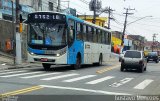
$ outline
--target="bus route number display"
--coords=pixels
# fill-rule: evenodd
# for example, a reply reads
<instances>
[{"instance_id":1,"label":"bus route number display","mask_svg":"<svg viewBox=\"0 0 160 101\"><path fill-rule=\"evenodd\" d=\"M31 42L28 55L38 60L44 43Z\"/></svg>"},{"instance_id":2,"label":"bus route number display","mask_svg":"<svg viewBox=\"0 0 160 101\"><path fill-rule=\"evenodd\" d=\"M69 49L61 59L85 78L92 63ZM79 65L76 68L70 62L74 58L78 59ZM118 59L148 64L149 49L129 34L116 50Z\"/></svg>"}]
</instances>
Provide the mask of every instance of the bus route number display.
<instances>
[{"instance_id":1,"label":"bus route number display","mask_svg":"<svg viewBox=\"0 0 160 101\"><path fill-rule=\"evenodd\" d=\"M64 15L52 14L35 14L31 15L33 17L30 17L36 20L65 20L65 16Z\"/></svg>"}]
</instances>

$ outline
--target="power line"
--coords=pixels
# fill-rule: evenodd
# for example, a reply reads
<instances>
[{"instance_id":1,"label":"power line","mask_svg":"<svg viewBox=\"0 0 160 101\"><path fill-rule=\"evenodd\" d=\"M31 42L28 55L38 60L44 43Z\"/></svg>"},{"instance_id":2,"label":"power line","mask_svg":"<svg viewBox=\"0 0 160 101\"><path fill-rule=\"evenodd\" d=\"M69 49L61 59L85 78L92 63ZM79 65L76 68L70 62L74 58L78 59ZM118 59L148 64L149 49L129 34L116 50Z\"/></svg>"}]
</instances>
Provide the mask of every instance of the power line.
<instances>
[{"instance_id":1,"label":"power line","mask_svg":"<svg viewBox=\"0 0 160 101\"><path fill-rule=\"evenodd\" d=\"M90 3L85 0L79 0L82 2L87 5L90 5L88 4Z\"/></svg>"}]
</instances>

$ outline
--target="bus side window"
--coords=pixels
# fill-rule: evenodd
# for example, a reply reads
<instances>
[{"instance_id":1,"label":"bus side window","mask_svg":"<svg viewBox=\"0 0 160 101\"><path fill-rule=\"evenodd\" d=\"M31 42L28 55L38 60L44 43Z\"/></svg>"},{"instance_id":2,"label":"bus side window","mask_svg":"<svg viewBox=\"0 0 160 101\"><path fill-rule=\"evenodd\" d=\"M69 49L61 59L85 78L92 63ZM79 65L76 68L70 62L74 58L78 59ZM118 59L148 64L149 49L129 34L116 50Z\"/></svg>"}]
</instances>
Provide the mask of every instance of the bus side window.
<instances>
[{"instance_id":1,"label":"bus side window","mask_svg":"<svg viewBox=\"0 0 160 101\"><path fill-rule=\"evenodd\" d=\"M98 30L98 43L101 43L102 41L102 35L101 30Z\"/></svg>"},{"instance_id":2,"label":"bus side window","mask_svg":"<svg viewBox=\"0 0 160 101\"><path fill-rule=\"evenodd\" d=\"M106 44L109 44L109 37L107 36L109 36L108 32L105 32L105 34Z\"/></svg>"},{"instance_id":3,"label":"bus side window","mask_svg":"<svg viewBox=\"0 0 160 101\"><path fill-rule=\"evenodd\" d=\"M83 39L82 34L82 27L81 29L82 25L81 23L77 23L77 24L76 28L77 26L76 30L77 34L76 35L76 39L82 40Z\"/></svg>"},{"instance_id":4,"label":"bus side window","mask_svg":"<svg viewBox=\"0 0 160 101\"><path fill-rule=\"evenodd\" d=\"M97 31L96 28L93 28L93 42L97 43L98 41L97 35Z\"/></svg>"},{"instance_id":5,"label":"bus side window","mask_svg":"<svg viewBox=\"0 0 160 101\"><path fill-rule=\"evenodd\" d=\"M70 23L69 28L69 43L72 43L74 39L75 33L74 25L74 21L73 20L69 20L69 25Z\"/></svg>"},{"instance_id":6,"label":"bus side window","mask_svg":"<svg viewBox=\"0 0 160 101\"><path fill-rule=\"evenodd\" d=\"M88 33L89 35L89 31L88 28L90 27L86 26L86 41L89 41L89 36Z\"/></svg>"},{"instance_id":7,"label":"bus side window","mask_svg":"<svg viewBox=\"0 0 160 101\"><path fill-rule=\"evenodd\" d=\"M102 43L105 44L106 42L106 40L104 31L102 31Z\"/></svg>"},{"instance_id":8,"label":"bus side window","mask_svg":"<svg viewBox=\"0 0 160 101\"><path fill-rule=\"evenodd\" d=\"M93 31L92 28L93 27L88 26L88 30L87 37L89 42L93 42L93 32L91 31Z\"/></svg>"},{"instance_id":9,"label":"bus side window","mask_svg":"<svg viewBox=\"0 0 160 101\"><path fill-rule=\"evenodd\" d=\"M108 44L112 43L111 42L111 34L112 33L108 32Z\"/></svg>"},{"instance_id":10,"label":"bus side window","mask_svg":"<svg viewBox=\"0 0 160 101\"><path fill-rule=\"evenodd\" d=\"M86 29L86 25L83 25L83 38L85 42L87 39L86 32L87 34Z\"/></svg>"}]
</instances>

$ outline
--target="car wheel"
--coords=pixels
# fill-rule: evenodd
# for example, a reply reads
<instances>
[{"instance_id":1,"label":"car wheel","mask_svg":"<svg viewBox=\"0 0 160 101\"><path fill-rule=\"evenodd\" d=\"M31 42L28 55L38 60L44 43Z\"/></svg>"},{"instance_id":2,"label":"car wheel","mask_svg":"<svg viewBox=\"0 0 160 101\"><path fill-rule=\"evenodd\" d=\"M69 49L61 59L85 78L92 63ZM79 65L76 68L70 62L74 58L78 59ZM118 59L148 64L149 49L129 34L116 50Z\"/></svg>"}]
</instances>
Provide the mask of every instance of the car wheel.
<instances>
[{"instance_id":1,"label":"car wheel","mask_svg":"<svg viewBox=\"0 0 160 101\"><path fill-rule=\"evenodd\" d=\"M141 67L137 70L141 73L143 73L144 69L145 68Z\"/></svg>"},{"instance_id":2,"label":"car wheel","mask_svg":"<svg viewBox=\"0 0 160 101\"><path fill-rule=\"evenodd\" d=\"M43 68L46 70L50 70L51 64L42 63Z\"/></svg>"},{"instance_id":3,"label":"car wheel","mask_svg":"<svg viewBox=\"0 0 160 101\"><path fill-rule=\"evenodd\" d=\"M159 60L156 60L156 63L159 63Z\"/></svg>"},{"instance_id":4,"label":"car wheel","mask_svg":"<svg viewBox=\"0 0 160 101\"><path fill-rule=\"evenodd\" d=\"M124 67L125 66L121 65L120 71L124 71Z\"/></svg>"}]
</instances>

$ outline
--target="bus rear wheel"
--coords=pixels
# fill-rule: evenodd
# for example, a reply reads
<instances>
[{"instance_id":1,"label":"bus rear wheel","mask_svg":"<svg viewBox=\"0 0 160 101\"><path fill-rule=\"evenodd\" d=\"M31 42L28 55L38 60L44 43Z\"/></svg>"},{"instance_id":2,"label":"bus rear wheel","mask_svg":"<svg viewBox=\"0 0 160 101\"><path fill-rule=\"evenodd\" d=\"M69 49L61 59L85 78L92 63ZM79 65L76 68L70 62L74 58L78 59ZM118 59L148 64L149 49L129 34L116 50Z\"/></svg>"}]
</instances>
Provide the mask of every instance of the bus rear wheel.
<instances>
[{"instance_id":1,"label":"bus rear wheel","mask_svg":"<svg viewBox=\"0 0 160 101\"><path fill-rule=\"evenodd\" d=\"M79 55L76 59L76 64L74 65L74 69L79 69L81 66L81 57Z\"/></svg>"},{"instance_id":2,"label":"bus rear wheel","mask_svg":"<svg viewBox=\"0 0 160 101\"><path fill-rule=\"evenodd\" d=\"M50 70L51 64L42 63L43 68L46 70Z\"/></svg>"},{"instance_id":3,"label":"bus rear wheel","mask_svg":"<svg viewBox=\"0 0 160 101\"><path fill-rule=\"evenodd\" d=\"M102 53L99 58L99 60L98 65L101 66L102 64Z\"/></svg>"}]
</instances>

